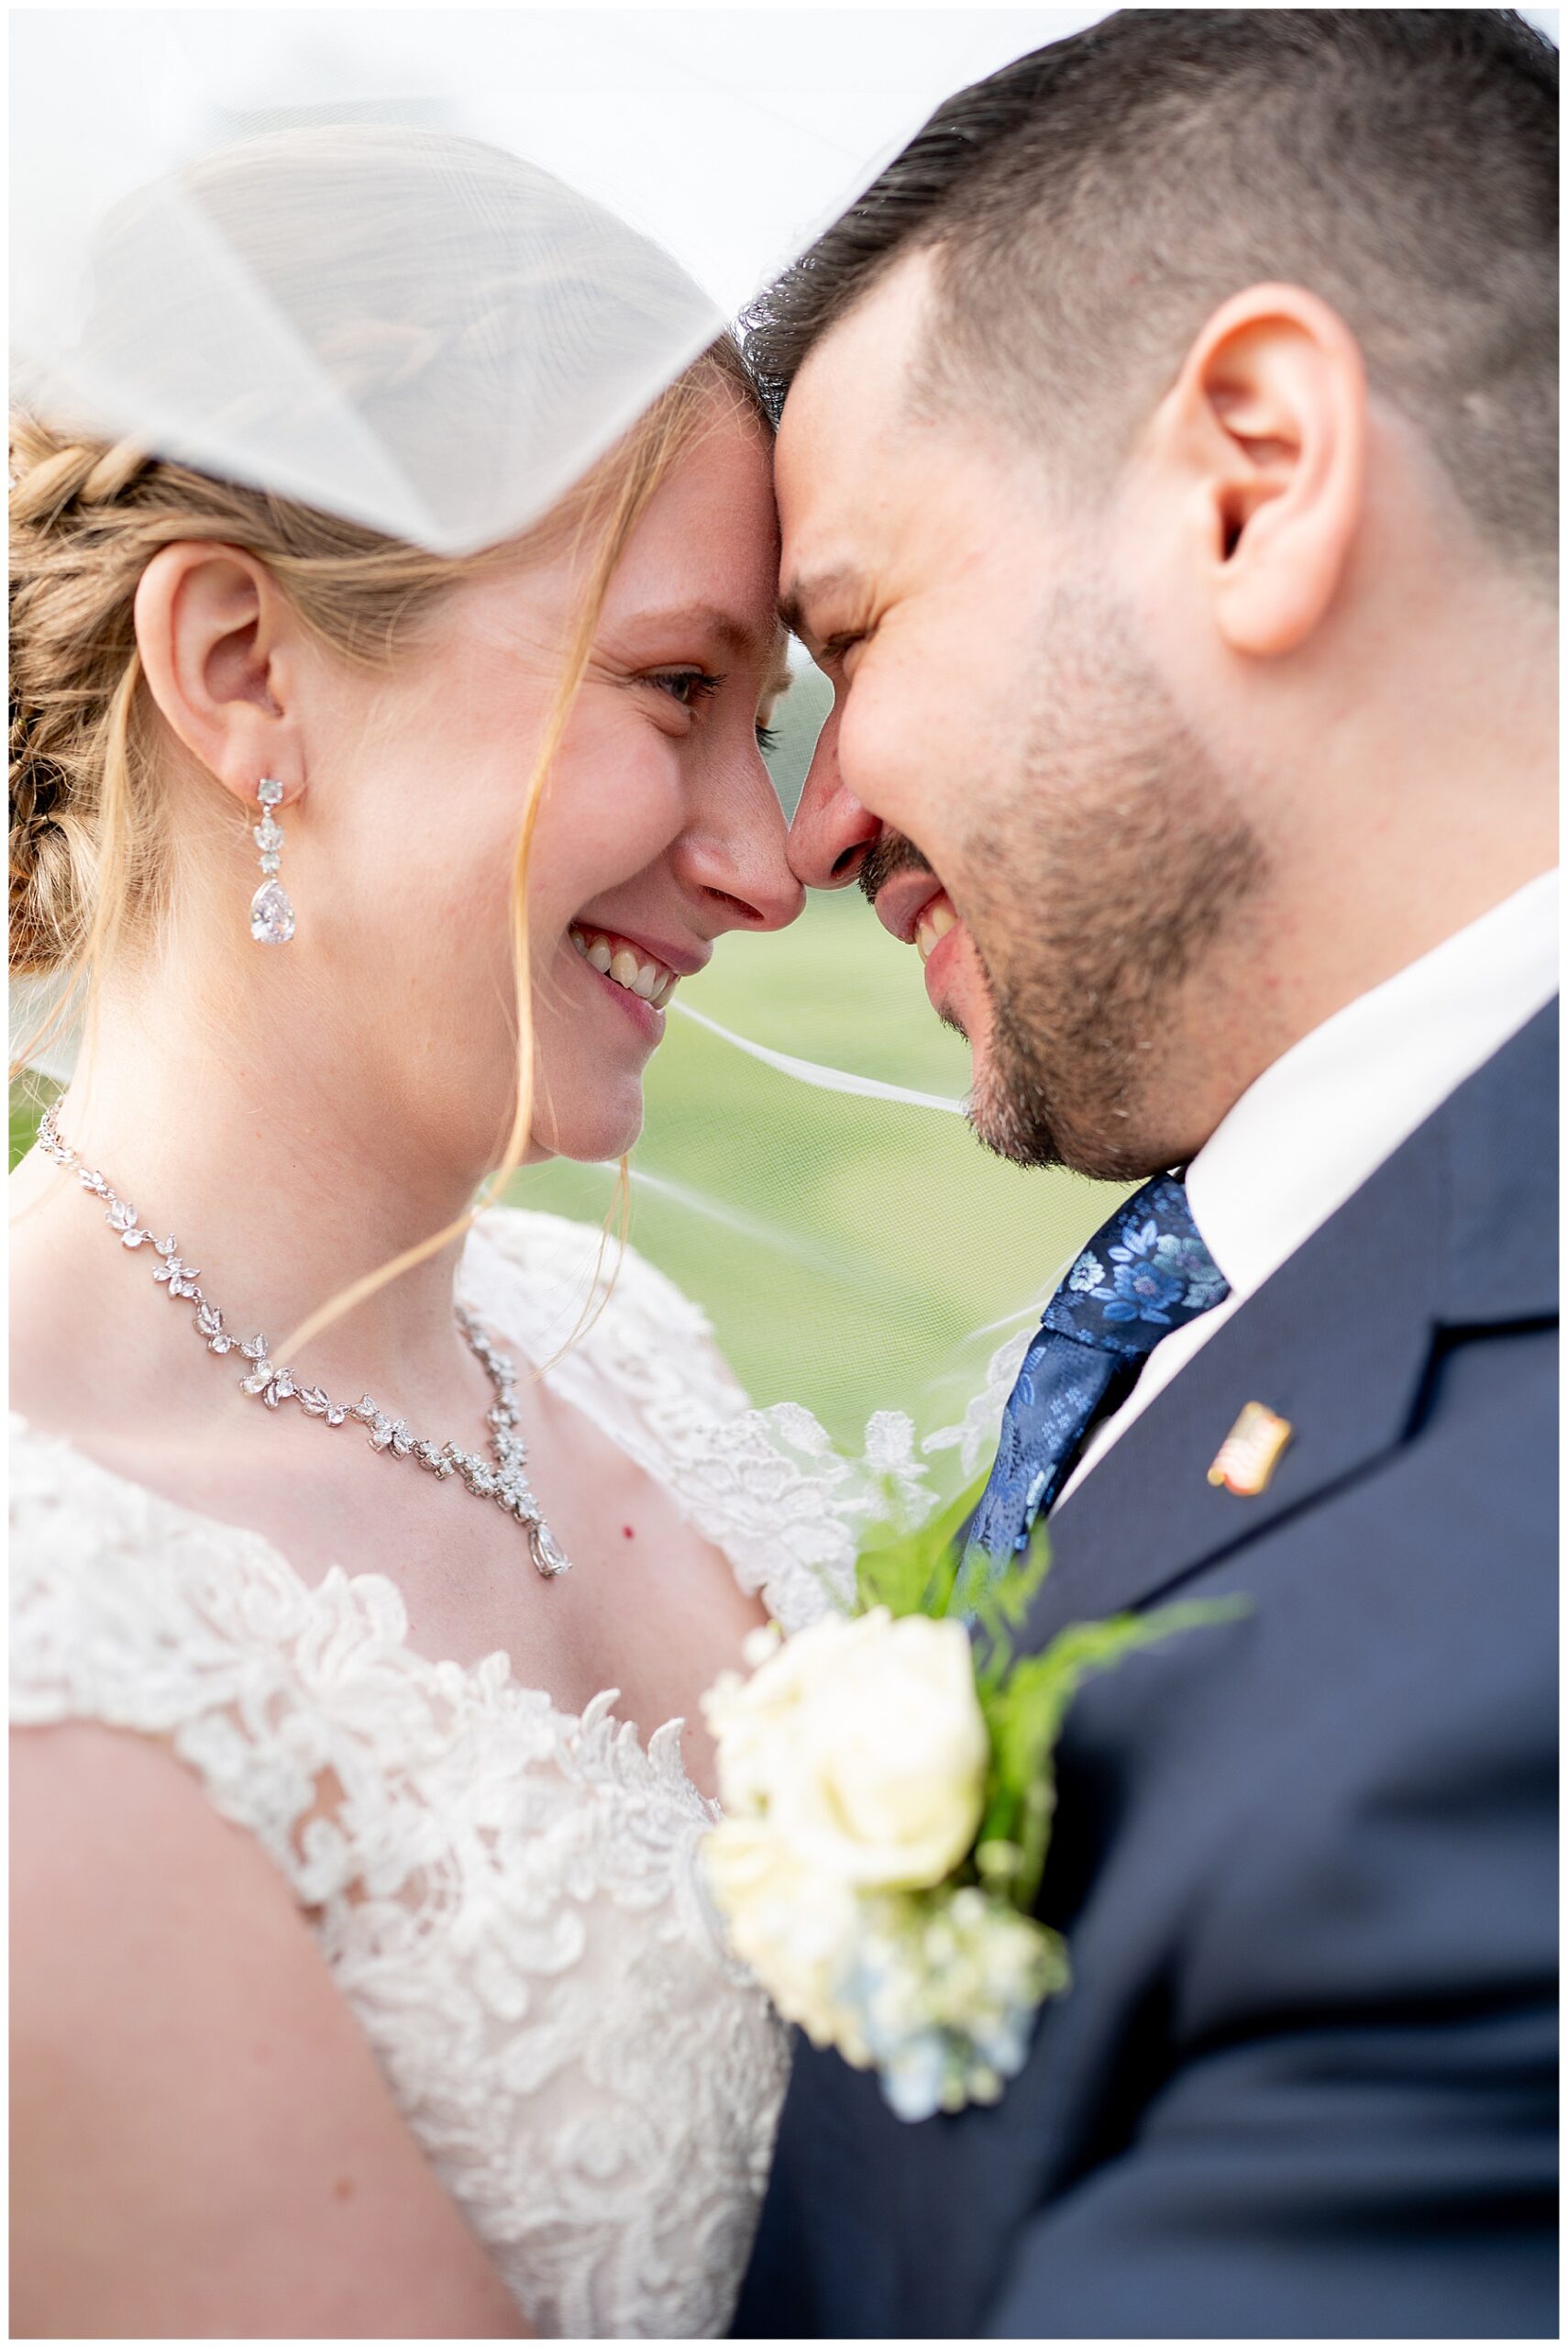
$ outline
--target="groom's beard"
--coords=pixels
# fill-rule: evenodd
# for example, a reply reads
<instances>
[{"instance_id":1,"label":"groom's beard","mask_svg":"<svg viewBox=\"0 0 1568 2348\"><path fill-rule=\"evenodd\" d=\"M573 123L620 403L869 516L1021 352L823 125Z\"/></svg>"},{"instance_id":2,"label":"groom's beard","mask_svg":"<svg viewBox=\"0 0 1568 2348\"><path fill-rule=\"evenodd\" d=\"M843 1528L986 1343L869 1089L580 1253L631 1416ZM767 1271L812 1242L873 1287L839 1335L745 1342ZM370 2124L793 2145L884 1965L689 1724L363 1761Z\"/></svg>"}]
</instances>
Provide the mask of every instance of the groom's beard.
<instances>
[{"instance_id":1,"label":"groom's beard","mask_svg":"<svg viewBox=\"0 0 1568 2348\"><path fill-rule=\"evenodd\" d=\"M1212 967L1266 871L1264 849L1225 779L1184 722L1156 672L1139 657L1115 609L1082 592L1058 596L1049 620L1018 791L968 845L963 882L973 939L995 1011L990 1039L976 1073L970 1119L980 1140L1006 1159L1114 1180L1140 1179L1180 1162L1197 1142L1183 1116L1183 1071L1216 1050L1228 1013Z\"/></svg>"}]
</instances>

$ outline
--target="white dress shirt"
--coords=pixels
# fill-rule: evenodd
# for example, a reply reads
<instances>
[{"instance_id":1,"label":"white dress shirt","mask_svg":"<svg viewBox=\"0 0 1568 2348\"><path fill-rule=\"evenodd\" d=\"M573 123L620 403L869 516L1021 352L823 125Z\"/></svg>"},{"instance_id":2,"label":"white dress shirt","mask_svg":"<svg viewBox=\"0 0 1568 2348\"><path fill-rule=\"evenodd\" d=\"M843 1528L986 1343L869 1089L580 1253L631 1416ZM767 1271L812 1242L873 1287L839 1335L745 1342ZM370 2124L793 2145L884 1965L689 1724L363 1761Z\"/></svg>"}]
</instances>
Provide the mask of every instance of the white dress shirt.
<instances>
[{"instance_id":1,"label":"white dress shirt","mask_svg":"<svg viewBox=\"0 0 1568 2348\"><path fill-rule=\"evenodd\" d=\"M1129 1399L1093 1434L1056 1504L1062 1504L1135 1419L1236 1312L1440 1105L1552 998L1558 988L1558 875L1546 872L1397 974L1340 1010L1286 1052L1242 1095L1188 1168L1186 1191L1195 1224L1231 1289L1226 1301L1162 1340L1150 1353Z\"/></svg>"}]
</instances>

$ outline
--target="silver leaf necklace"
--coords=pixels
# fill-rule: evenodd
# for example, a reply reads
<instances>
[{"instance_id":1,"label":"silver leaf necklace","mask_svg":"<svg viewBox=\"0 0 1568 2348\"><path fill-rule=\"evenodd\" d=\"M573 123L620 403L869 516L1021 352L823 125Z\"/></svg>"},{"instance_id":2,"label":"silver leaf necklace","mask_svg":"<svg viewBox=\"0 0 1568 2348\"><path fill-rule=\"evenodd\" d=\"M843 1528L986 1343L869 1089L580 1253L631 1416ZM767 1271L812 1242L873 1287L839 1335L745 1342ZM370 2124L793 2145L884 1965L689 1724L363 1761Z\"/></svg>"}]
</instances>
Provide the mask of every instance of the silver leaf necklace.
<instances>
[{"instance_id":1,"label":"silver leaf necklace","mask_svg":"<svg viewBox=\"0 0 1568 2348\"><path fill-rule=\"evenodd\" d=\"M390 1415L367 1393L352 1406L333 1401L319 1385L302 1385L289 1368L273 1366L263 1335L242 1342L225 1330L223 1312L203 1293L197 1270L182 1261L173 1235L157 1242L99 1171L85 1165L61 1135L54 1104L39 1122L39 1144L49 1157L75 1173L83 1188L104 1202L106 1222L127 1250L149 1244L157 1259L153 1276L171 1298L193 1305L193 1328L215 1356L237 1350L251 1368L240 1380L240 1390L274 1411L292 1401L308 1416L334 1428L352 1419L368 1426L370 1447L391 1458L410 1458L441 1482L458 1477L471 1494L498 1505L526 1530L533 1564L542 1577L553 1578L569 1570L569 1562L545 1521L526 1472L527 1448L518 1427L515 1368L461 1305L455 1308L458 1329L492 1384L496 1398L487 1415L493 1465L449 1442L440 1445L414 1437L403 1420Z\"/></svg>"}]
</instances>

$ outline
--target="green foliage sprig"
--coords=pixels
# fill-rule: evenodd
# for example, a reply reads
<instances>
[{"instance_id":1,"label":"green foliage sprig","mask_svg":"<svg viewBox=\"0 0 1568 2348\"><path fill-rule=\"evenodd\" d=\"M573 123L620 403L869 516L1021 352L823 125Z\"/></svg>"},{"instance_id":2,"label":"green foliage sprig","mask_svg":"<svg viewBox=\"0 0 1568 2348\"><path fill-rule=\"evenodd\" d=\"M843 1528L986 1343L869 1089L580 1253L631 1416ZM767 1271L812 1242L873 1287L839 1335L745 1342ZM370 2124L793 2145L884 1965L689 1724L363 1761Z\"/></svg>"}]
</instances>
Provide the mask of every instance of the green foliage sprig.
<instances>
[{"instance_id":1,"label":"green foliage sprig","mask_svg":"<svg viewBox=\"0 0 1568 2348\"><path fill-rule=\"evenodd\" d=\"M1177 1603L1145 1615L1129 1613L1066 1625L1040 1653L1019 1657L1015 1640L1050 1570L1051 1552L1044 1521L1037 1524L1026 1550L1009 1567L966 1548L963 1536L984 1492L982 1478L927 1526L867 1545L857 1561L857 1612L882 1606L892 1615L966 1616L975 1645L977 1692L991 1745L984 1810L973 1855L973 1878L1025 1914L1033 1907L1047 1857L1055 1804L1055 1753L1068 1708L1084 1680L1131 1656L1187 1631L1235 1619L1249 1611L1245 1598Z\"/></svg>"}]
</instances>

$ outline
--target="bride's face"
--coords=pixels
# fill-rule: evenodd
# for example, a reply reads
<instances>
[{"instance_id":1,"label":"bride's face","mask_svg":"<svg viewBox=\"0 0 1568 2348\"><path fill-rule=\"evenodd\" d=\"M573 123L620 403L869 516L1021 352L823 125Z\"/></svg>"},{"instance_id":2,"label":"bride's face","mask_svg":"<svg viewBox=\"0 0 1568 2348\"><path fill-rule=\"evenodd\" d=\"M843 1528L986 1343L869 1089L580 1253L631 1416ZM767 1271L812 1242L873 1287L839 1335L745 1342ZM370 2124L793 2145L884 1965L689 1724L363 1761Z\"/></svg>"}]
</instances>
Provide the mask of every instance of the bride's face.
<instances>
[{"instance_id":1,"label":"bride's face","mask_svg":"<svg viewBox=\"0 0 1568 2348\"><path fill-rule=\"evenodd\" d=\"M610 582L590 661L538 816L528 865L536 1068L533 1151L596 1161L621 1154L640 1130L643 1069L663 1036L668 992L705 964L723 932L780 928L798 915L803 896L785 860L786 828L757 736L787 676L775 605L778 541L768 448L762 428L728 400L715 400L712 424L655 492ZM331 803L334 916L323 947L328 984L357 1028L356 1066L376 1068L392 1132L477 1167L492 1162L513 1112L517 1062L510 917L513 863L527 785L552 705L581 576L581 557L466 582L445 600L394 681L348 691L334 715L339 761ZM297 868L302 937L311 892L303 855Z\"/></svg>"}]
</instances>

